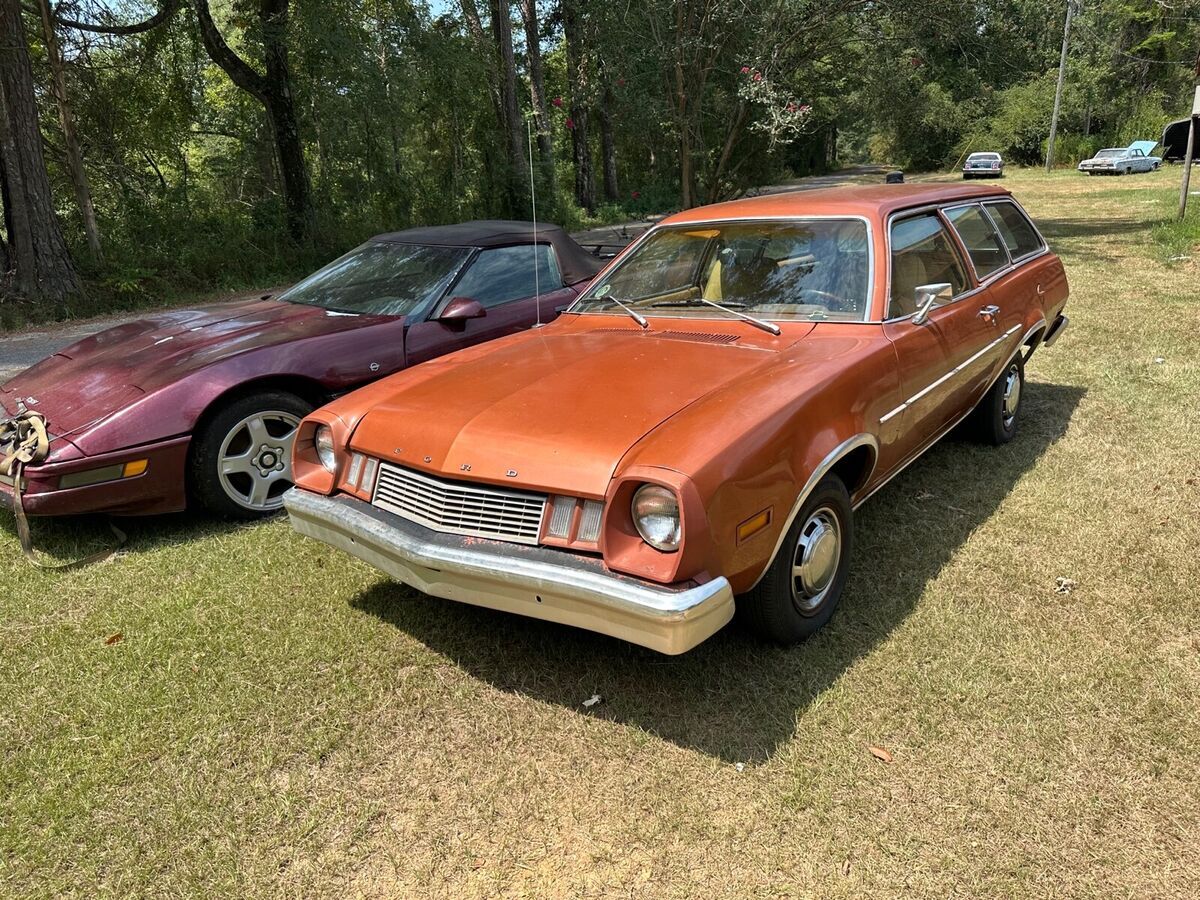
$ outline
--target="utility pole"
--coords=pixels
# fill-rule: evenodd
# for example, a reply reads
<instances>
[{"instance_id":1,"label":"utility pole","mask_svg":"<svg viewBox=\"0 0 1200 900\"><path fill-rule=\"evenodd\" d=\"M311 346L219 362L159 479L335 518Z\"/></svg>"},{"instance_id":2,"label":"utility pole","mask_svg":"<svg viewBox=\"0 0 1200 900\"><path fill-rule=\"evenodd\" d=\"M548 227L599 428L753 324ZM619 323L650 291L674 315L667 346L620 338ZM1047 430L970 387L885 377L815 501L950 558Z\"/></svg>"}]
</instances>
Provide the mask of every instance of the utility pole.
<instances>
[{"instance_id":1,"label":"utility pole","mask_svg":"<svg viewBox=\"0 0 1200 900\"><path fill-rule=\"evenodd\" d=\"M1200 126L1200 53L1198 51L1194 71L1194 84L1195 90L1192 110L1189 119L1189 128L1187 145L1185 154L1178 213L1178 218L1181 222L1186 215L1189 194L1191 170L1194 158L1197 131Z\"/></svg>"},{"instance_id":2,"label":"utility pole","mask_svg":"<svg viewBox=\"0 0 1200 900\"><path fill-rule=\"evenodd\" d=\"M1052 171L1054 162L1054 148L1056 137L1058 120L1065 77L1068 54L1070 29L1072 18L1076 10L1076 0L1068 0L1065 22L1059 70L1046 156L1045 170L1048 174Z\"/></svg>"}]
</instances>

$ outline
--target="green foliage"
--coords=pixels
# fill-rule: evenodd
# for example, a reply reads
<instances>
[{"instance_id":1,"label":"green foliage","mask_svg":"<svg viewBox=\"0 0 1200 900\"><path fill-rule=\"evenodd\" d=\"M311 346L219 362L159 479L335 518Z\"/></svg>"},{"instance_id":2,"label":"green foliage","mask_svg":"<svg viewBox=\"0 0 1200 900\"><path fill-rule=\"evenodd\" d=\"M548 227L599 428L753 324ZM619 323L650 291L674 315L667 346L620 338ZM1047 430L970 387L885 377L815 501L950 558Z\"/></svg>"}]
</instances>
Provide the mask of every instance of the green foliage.
<instances>
[{"instance_id":1,"label":"green foliage","mask_svg":"<svg viewBox=\"0 0 1200 900\"><path fill-rule=\"evenodd\" d=\"M284 283L375 232L475 218L525 216L526 197L513 198L506 141L492 96L497 84L496 55L473 39L457 4L426 5L420 0L292 0L287 35L294 92L317 211L316 237L302 248L287 240L271 129L260 105L210 62L200 41L193 8L186 3L166 25L136 36L104 37L63 29L68 84L104 243L104 264L89 258L62 151L62 138L35 19L28 18L50 173L64 227L89 286L90 312L155 303L200 292ZM951 166L970 150L997 149L1014 163L1034 164L1044 159L1065 10L1042 0L890 0L885 5L836 0L768 0L747 16L741 0L648 0L639 4L584 4L586 85L567 83L560 0L540 0L546 96L566 101L548 109L554 166L534 165L540 217L576 229L678 208L685 160L692 170L692 203L735 196L756 185L867 159L917 170ZM1180 115L1191 92L1189 65L1200 39L1200 0L1096 0L1076 16L1055 157L1065 166L1103 146L1158 136L1163 122ZM569 116L573 90L592 111L590 140L597 180L602 166L597 106L607 96L612 116L620 197L605 199L591 217L575 204ZM259 18L248 0L212 0L217 23L232 48L257 61ZM61 4L84 19L105 7L117 19L134 16L134 6L98 2ZM522 115L531 108L519 18L514 28Z\"/></svg>"}]
</instances>

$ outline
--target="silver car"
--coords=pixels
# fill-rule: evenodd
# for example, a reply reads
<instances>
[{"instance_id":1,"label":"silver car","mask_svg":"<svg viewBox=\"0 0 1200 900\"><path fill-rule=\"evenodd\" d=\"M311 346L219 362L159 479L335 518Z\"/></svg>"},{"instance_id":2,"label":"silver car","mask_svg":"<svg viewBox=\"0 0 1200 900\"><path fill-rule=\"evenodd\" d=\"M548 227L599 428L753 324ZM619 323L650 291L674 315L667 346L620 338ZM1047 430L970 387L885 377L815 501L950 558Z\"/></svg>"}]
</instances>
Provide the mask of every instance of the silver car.
<instances>
[{"instance_id":1,"label":"silver car","mask_svg":"<svg viewBox=\"0 0 1200 900\"><path fill-rule=\"evenodd\" d=\"M1003 160L998 152L973 152L967 158L962 169L962 176L964 180L980 177L993 178L1003 177Z\"/></svg>"},{"instance_id":2,"label":"silver car","mask_svg":"<svg viewBox=\"0 0 1200 900\"><path fill-rule=\"evenodd\" d=\"M1078 171L1093 175L1105 174L1122 175L1154 171L1161 167L1162 158L1148 155L1156 145L1153 141L1138 141L1125 148L1108 148L1100 150L1094 157L1084 160L1078 164Z\"/></svg>"}]
</instances>

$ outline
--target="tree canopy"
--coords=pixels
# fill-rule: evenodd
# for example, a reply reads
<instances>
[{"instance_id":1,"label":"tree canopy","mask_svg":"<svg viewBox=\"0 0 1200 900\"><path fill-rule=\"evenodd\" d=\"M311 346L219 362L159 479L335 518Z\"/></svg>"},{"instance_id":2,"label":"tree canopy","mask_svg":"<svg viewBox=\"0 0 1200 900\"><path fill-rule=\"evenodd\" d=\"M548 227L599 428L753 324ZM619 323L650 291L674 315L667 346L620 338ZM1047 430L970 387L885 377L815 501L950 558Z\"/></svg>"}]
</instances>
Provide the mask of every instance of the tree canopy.
<instances>
[{"instance_id":1,"label":"tree canopy","mask_svg":"<svg viewBox=\"0 0 1200 900\"><path fill-rule=\"evenodd\" d=\"M472 218L529 216L531 177L541 215L568 226L717 201L764 182L869 160L919 170L951 165L971 150L997 149L1014 163L1037 163L1045 153L1066 3L1024 0L648 0L633 4L598 4L572 0L457 0L429 5L411 0L57 0L0 0L0 143L2 318L7 308L66 315L174 292L282 282L374 232ZM1187 114L1200 35L1200 0L1086 0L1074 19L1057 154L1067 164L1099 146L1158 136L1164 122Z\"/></svg>"}]
</instances>

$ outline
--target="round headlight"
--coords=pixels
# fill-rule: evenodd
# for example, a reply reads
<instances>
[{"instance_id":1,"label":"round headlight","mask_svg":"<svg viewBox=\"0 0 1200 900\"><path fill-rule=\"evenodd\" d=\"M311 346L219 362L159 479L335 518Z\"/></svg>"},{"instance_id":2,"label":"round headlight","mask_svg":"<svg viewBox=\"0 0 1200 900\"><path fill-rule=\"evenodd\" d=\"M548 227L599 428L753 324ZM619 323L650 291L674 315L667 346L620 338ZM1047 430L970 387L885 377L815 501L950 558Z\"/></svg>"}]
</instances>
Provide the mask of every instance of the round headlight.
<instances>
[{"instance_id":1,"label":"round headlight","mask_svg":"<svg viewBox=\"0 0 1200 900\"><path fill-rule=\"evenodd\" d=\"M328 426L318 425L314 437L314 445L321 464L331 473L335 473L337 466L332 434Z\"/></svg>"},{"instance_id":2,"label":"round headlight","mask_svg":"<svg viewBox=\"0 0 1200 900\"><path fill-rule=\"evenodd\" d=\"M673 491L658 485L645 484L635 492L632 503L632 513L635 526L645 542L662 551L673 551L678 549L681 535L679 503Z\"/></svg>"}]
</instances>

